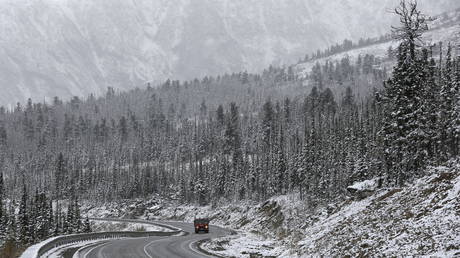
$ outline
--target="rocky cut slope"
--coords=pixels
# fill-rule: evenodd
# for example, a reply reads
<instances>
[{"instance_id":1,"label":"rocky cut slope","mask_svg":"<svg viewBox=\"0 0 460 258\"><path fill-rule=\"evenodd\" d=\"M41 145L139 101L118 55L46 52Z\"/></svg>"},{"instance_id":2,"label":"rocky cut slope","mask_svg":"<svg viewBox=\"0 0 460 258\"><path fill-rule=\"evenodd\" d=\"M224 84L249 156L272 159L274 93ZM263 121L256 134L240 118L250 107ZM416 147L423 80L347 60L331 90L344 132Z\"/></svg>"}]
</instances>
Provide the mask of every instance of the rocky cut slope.
<instances>
[{"instance_id":1,"label":"rocky cut slope","mask_svg":"<svg viewBox=\"0 0 460 258\"><path fill-rule=\"evenodd\" d=\"M399 257L418 256L445 257L460 256L460 203L460 163L456 161L444 167L433 168L429 170L431 175L420 179L409 187L382 190L367 199L345 206L337 212L323 219L306 229L305 234L305 239L299 242L299 247L302 253L307 257L313 254L323 256L366 256Z\"/></svg>"},{"instance_id":2,"label":"rocky cut slope","mask_svg":"<svg viewBox=\"0 0 460 258\"><path fill-rule=\"evenodd\" d=\"M335 0L331 1L315 0L282 0L276 1L248 0L129 0L0 0L0 88L0 106L33 97L36 101L55 96L68 97L73 95L84 96L91 93L102 94L109 85L119 89L129 89L142 85L147 81L159 81L168 77L184 79L244 70L259 71L270 64L291 63L307 53L347 38L353 39L377 36L387 31L394 18L389 10L398 4L398 0ZM437 13L460 5L457 0L444 0L438 1L420 0L423 7L431 13Z\"/></svg>"}]
</instances>

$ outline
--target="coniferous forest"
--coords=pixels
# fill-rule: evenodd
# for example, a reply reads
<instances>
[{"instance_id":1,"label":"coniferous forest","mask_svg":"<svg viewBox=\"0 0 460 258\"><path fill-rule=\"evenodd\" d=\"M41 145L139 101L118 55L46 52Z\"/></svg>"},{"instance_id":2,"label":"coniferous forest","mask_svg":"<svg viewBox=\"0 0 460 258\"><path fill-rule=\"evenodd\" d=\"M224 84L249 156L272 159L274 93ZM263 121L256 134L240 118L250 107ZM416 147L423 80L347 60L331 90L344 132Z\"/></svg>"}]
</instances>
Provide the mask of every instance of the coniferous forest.
<instances>
[{"instance_id":1,"label":"coniferous forest","mask_svg":"<svg viewBox=\"0 0 460 258\"><path fill-rule=\"evenodd\" d=\"M294 194L313 207L342 199L347 195L346 187L354 182L378 177L380 186L400 186L422 176L427 166L438 165L458 155L460 142L460 58L454 55L456 46L445 42L436 46L426 46L420 42L422 33L428 29L429 19L404 4L396 10L401 19L401 26L394 29L394 36L402 43L385 60L367 54L354 61L346 57L336 62L317 63L306 77L300 77L293 67L284 68L270 67L258 75L245 72L185 81L168 80L160 85L120 93L109 87L105 96L74 97L68 102L55 97L51 102L30 100L11 109L0 108L0 238L28 245L58 234L90 231L89 224L79 213L81 200L99 203L121 199L146 198L154 194L198 205L218 204L232 200L248 200L261 201L276 195ZM394 63L393 71L384 68L385 61Z\"/></svg>"}]
</instances>

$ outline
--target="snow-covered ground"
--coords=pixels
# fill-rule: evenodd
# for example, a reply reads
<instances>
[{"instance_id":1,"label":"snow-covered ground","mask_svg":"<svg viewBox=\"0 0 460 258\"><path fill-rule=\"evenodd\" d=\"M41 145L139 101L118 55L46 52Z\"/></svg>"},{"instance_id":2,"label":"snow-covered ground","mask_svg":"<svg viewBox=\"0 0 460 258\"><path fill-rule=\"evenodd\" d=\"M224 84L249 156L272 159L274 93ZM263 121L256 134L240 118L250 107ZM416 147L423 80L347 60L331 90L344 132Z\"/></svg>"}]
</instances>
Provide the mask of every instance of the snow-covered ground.
<instances>
[{"instance_id":1,"label":"snow-covered ground","mask_svg":"<svg viewBox=\"0 0 460 258\"><path fill-rule=\"evenodd\" d=\"M297 244L300 252L306 257L311 255L326 256L373 256L396 257L421 256L448 257L460 254L460 200L459 196L460 186L460 164L456 162L446 167L430 168L431 175L420 179L409 187L381 190L376 194L360 202L355 202L345 206L338 212L321 220L305 230L305 238Z\"/></svg>"},{"instance_id":2,"label":"snow-covered ground","mask_svg":"<svg viewBox=\"0 0 460 258\"><path fill-rule=\"evenodd\" d=\"M60 237L61 236L59 236L55 237L49 238L41 242L31 246L32 247L28 247L21 255L20 258L25 258L36 257L36 255L40 249L41 248L45 245L56 239Z\"/></svg>"},{"instance_id":3,"label":"snow-covered ground","mask_svg":"<svg viewBox=\"0 0 460 258\"><path fill-rule=\"evenodd\" d=\"M154 225L141 223L120 222L98 221L91 221L91 226L94 232L113 231L164 231L167 229L166 228Z\"/></svg>"},{"instance_id":4,"label":"snow-covered ground","mask_svg":"<svg viewBox=\"0 0 460 258\"><path fill-rule=\"evenodd\" d=\"M89 211L91 216L110 217L139 218L153 220L170 220L191 221L196 217L208 217L212 219L211 224L235 229L238 234L210 241L202 244L202 248L214 253L225 256L248 257L257 255L268 257L300 257L322 256L326 257L347 256L394 256L398 257L415 256L451 257L460 254L460 181L460 160L441 167L427 169L428 175L403 188L378 189L371 196L361 200L349 197L344 201L313 209L305 202L298 199L296 195L277 196L263 203L245 202L237 202L220 205L199 207L192 205L182 205L155 197L149 200L134 200L108 204ZM359 186L366 185L371 181L354 184Z\"/></svg>"},{"instance_id":5,"label":"snow-covered ground","mask_svg":"<svg viewBox=\"0 0 460 258\"><path fill-rule=\"evenodd\" d=\"M303 78L310 73L312 69L317 63L324 64L328 61L332 62L339 61L345 57L349 57L351 62L355 62L358 58L358 56L365 56L366 54L373 55L380 58L386 58L388 54L388 50L390 46L395 50L399 44L397 41L389 41L387 42L379 43L338 53L330 56L313 60L296 65L295 68L299 76ZM460 25L458 22L442 26L437 27L427 32L423 36L423 40L427 46L439 43L440 42L444 42L444 47L446 48L449 42L454 45L460 44ZM390 61L382 64L384 67L390 68L394 65ZM460 55L460 51L453 54L456 55ZM458 13L456 11L453 15Z\"/></svg>"},{"instance_id":6,"label":"snow-covered ground","mask_svg":"<svg viewBox=\"0 0 460 258\"><path fill-rule=\"evenodd\" d=\"M221 238L211 241L202 243L201 247L209 252L222 256L237 257L251 257L251 255L257 257L257 255L264 257L279 257L282 253L286 251L284 247L277 245L276 240L269 240L260 236L256 234L248 233L240 233L240 234L236 236L230 236Z\"/></svg>"}]
</instances>

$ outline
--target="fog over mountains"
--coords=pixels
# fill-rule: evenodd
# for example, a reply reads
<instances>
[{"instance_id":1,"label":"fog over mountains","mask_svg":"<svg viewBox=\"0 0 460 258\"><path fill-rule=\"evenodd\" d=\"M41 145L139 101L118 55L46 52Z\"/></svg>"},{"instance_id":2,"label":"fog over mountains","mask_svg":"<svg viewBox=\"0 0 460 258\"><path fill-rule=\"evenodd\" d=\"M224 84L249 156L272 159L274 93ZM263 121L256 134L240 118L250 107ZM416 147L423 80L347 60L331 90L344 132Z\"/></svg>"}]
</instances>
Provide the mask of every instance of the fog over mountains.
<instances>
[{"instance_id":1,"label":"fog over mountains","mask_svg":"<svg viewBox=\"0 0 460 258\"><path fill-rule=\"evenodd\" d=\"M347 38L356 40L362 37L373 37L388 32L394 18L390 13L392 8L398 4L396 0L175 0L10 0L2 0L0 4L0 105L22 102L31 96L36 102L56 95L65 98L75 95L84 96L90 93L102 94L109 85L121 90L144 86L147 81L160 81L167 78L184 79L247 70L256 73L271 64L279 65L293 63L306 54ZM435 14L460 6L460 0L445 0L437 1L423 0L421 4L426 13Z\"/></svg>"}]
</instances>

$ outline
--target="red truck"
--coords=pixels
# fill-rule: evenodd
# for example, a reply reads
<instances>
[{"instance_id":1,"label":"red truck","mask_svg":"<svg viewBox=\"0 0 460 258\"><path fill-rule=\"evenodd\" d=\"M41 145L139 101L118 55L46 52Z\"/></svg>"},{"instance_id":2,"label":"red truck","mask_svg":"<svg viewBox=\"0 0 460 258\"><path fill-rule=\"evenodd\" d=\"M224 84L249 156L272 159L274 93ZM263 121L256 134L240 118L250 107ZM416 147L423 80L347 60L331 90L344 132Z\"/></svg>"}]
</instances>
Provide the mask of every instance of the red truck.
<instances>
[{"instance_id":1,"label":"red truck","mask_svg":"<svg viewBox=\"0 0 460 258\"><path fill-rule=\"evenodd\" d=\"M209 233L209 219L195 219L194 222L195 233L199 233L200 231L204 231L205 233Z\"/></svg>"}]
</instances>

